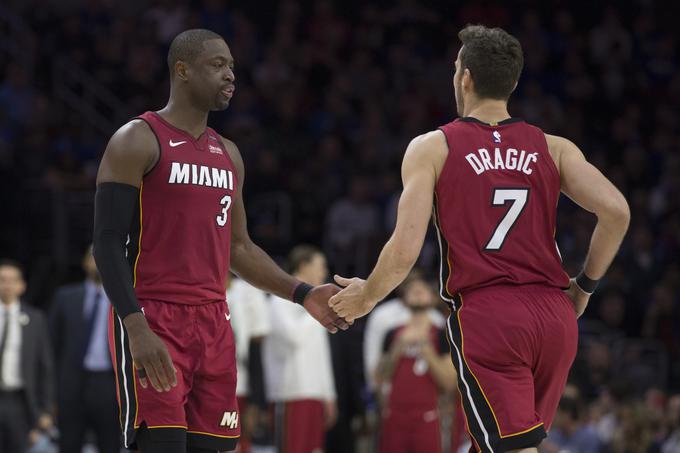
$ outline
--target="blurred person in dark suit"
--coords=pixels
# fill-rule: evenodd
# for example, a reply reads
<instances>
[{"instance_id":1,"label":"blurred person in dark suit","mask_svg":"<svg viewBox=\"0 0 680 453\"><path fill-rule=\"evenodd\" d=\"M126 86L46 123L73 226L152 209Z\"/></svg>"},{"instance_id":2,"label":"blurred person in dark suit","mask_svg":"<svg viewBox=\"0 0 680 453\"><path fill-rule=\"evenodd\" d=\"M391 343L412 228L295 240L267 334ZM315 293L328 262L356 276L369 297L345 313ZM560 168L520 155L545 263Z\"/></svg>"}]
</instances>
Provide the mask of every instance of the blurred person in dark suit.
<instances>
[{"instance_id":1,"label":"blurred person in dark suit","mask_svg":"<svg viewBox=\"0 0 680 453\"><path fill-rule=\"evenodd\" d=\"M98 453L118 453L120 440L115 379L108 346L108 324L110 304L101 284L101 279L89 247L83 258L83 268L87 278L83 282L62 287L57 290L50 313L50 327L57 366L58 400L58 426L60 433L60 452L81 452L88 430L94 431Z\"/></svg>"},{"instance_id":2,"label":"blurred person in dark suit","mask_svg":"<svg viewBox=\"0 0 680 453\"><path fill-rule=\"evenodd\" d=\"M52 425L51 411L53 407L53 366L45 320L42 313L19 300L26 288L22 270L19 264L9 260L0 260L0 452L23 453L29 445L29 439L38 439L40 431L48 431Z\"/></svg>"}]
</instances>

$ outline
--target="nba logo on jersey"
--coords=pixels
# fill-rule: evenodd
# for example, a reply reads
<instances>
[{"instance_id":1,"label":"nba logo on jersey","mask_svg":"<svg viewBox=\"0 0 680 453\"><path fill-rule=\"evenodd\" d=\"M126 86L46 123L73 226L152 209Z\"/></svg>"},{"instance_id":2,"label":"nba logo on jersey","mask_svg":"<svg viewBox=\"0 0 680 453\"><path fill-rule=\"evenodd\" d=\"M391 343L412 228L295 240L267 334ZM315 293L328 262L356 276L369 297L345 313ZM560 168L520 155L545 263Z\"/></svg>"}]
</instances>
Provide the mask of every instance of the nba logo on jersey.
<instances>
[{"instance_id":1,"label":"nba logo on jersey","mask_svg":"<svg viewBox=\"0 0 680 453\"><path fill-rule=\"evenodd\" d=\"M492 136L493 134L494 142L497 143L501 143L501 136L499 132L497 131L493 131Z\"/></svg>"}]
</instances>

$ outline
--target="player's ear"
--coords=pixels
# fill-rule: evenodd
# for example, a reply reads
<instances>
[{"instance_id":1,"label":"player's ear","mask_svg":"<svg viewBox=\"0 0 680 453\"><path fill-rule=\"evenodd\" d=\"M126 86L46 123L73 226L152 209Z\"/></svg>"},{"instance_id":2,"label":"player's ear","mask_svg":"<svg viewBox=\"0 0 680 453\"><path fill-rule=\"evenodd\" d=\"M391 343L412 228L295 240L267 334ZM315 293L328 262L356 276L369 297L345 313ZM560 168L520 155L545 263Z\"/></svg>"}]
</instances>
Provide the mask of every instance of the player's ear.
<instances>
[{"instance_id":1,"label":"player's ear","mask_svg":"<svg viewBox=\"0 0 680 453\"><path fill-rule=\"evenodd\" d=\"M175 64L175 73L177 77L181 80L186 82L188 79L187 74L188 70L188 66L185 62L181 61L177 61Z\"/></svg>"},{"instance_id":2,"label":"player's ear","mask_svg":"<svg viewBox=\"0 0 680 453\"><path fill-rule=\"evenodd\" d=\"M463 89L466 90L471 90L472 88L473 83L470 70L467 68L465 68L462 76L462 80L461 84Z\"/></svg>"}]
</instances>

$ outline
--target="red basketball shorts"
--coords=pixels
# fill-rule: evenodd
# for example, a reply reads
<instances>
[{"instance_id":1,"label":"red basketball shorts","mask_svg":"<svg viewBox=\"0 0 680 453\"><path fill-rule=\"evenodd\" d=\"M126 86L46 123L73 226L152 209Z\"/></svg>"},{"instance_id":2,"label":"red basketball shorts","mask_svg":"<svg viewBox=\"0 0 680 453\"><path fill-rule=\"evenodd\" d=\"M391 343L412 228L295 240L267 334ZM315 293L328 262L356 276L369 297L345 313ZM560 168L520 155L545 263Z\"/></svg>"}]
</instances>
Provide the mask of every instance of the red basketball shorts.
<instances>
[{"instance_id":1,"label":"red basketball shorts","mask_svg":"<svg viewBox=\"0 0 680 453\"><path fill-rule=\"evenodd\" d=\"M113 310L110 320L110 345L116 376L121 425L124 447L131 449L136 449L135 435L138 429L144 425L149 429L151 439L166 440L180 439L186 435L188 445L208 449L227 451L235 449L240 435L240 416L235 393L236 377L235 345L226 301L202 305L186 305L165 303L156 301L139 301L149 326L165 342L177 373L177 385L168 392L158 392L149 384L146 389L142 388L130 354L127 336L123 323Z\"/></svg>"},{"instance_id":2,"label":"red basketball shorts","mask_svg":"<svg viewBox=\"0 0 680 453\"><path fill-rule=\"evenodd\" d=\"M578 332L575 312L569 298L559 289L536 285L514 286L504 285L479 289L456 296L455 310L448 319L448 331L453 362L458 374L458 383L469 432L476 450L480 452L502 452L513 449L536 447L545 437L554 416L576 353Z\"/></svg>"}]
</instances>

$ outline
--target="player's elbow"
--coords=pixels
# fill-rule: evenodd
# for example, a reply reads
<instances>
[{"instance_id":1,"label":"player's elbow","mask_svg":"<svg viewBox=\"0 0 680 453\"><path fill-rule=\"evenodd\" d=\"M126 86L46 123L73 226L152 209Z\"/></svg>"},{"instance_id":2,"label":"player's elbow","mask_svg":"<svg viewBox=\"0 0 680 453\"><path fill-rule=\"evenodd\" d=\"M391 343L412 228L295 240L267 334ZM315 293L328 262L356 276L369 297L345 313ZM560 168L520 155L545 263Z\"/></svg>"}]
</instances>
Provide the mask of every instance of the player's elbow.
<instances>
[{"instance_id":1,"label":"player's elbow","mask_svg":"<svg viewBox=\"0 0 680 453\"><path fill-rule=\"evenodd\" d=\"M618 230L626 231L630 222L631 215L629 206L624 196L620 192L616 192L616 195L607 198L607 202L602 205L596 213L600 221L605 222L610 226Z\"/></svg>"}]
</instances>

